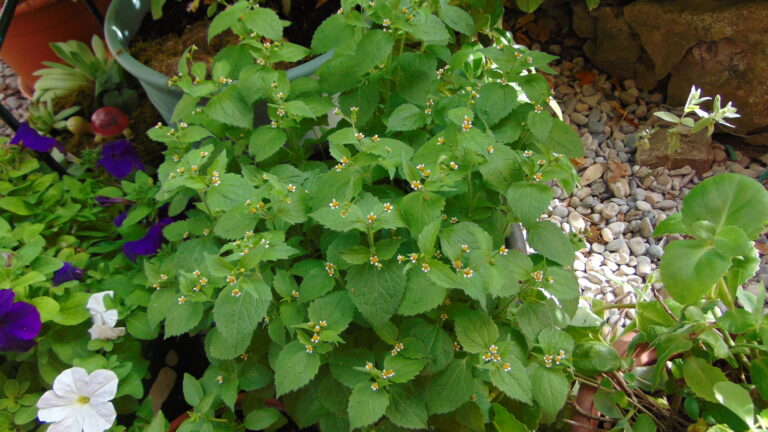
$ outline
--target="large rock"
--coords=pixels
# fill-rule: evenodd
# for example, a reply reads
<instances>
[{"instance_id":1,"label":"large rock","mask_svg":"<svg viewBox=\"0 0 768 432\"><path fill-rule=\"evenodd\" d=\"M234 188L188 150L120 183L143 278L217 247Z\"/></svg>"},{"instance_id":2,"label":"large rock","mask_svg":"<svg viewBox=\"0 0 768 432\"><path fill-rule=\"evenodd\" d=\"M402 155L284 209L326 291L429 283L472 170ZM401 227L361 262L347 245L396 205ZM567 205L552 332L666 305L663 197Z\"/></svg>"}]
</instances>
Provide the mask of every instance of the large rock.
<instances>
[{"instance_id":1,"label":"large rock","mask_svg":"<svg viewBox=\"0 0 768 432\"><path fill-rule=\"evenodd\" d=\"M624 17L642 41L643 48L653 60L655 68L655 77L660 79L669 72L668 103L674 105L683 105L693 84L702 88L704 94L710 96L720 94L724 101L732 101L743 117L732 121L736 128L728 131L745 137L754 144L768 145L768 81L765 74L768 69L768 1L679 0L675 1L641 0L630 4L624 8Z\"/></svg>"},{"instance_id":2,"label":"large rock","mask_svg":"<svg viewBox=\"0 0 768 432\"><path fill-rule=\"evenodd\" d=\"M585 2L576 1L572 3L574 31L580 36L588 39L583 48L585 53L591 62L603 70L607 71L621 79L634 79L641 88L654 88L658 82L653 71L653 64L648 54L644 52L640 40L627 23L621 6L605 5L588 12Z\"/></svg>"},{"instance_id":3,"label":"large rock","mask_svg":"<svg viewBox=\"0 0 768 432\"><path fill-rule=\"evenodd\" d=\"M623 7L615 6L600 7L590 12L579 2L574 2L574 28L584 37L589 38L584 48L586 55L599 67L620 78L634 78L641 89L650 89L669 75L667 104L683 105L692 85L702 88L703 94L709 96L720 95L724 101L732 101L742 117L731 121L737 128L724 128L723 131L743 136L752 144L768 146L768 81L765 77L768 69L768 1L740 0L637 0Z\"/></svg>"},{"instance_id":4,"label":"large rock","mask_svg":"<svg viewBox=\"0 0 768 432\"><path fill-rule=\"evenodd\" d=\"M714 152L711 139L704 130L692 135L681 135L679 148L675 151L670 153L667 138L667 128L661 128L651 135L648 146L638 146L636 157L637 164L650 167L664 167L670 169L682 168L687 165L701 174L709 170L713 164Z\"/></svg>"}]
</instances>

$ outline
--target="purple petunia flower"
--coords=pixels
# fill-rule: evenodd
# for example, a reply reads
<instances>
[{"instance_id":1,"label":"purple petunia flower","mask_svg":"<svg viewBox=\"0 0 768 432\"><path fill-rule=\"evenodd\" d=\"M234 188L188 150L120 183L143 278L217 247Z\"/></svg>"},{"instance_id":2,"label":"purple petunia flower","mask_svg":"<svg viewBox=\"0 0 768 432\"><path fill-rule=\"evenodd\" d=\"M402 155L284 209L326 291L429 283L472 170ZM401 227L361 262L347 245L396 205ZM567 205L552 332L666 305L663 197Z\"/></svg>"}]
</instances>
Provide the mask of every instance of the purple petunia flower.
<instances>
[{"instance_id":1,"label":"purple petunia flower","mask_svg":"<svg viewBox=\"0 0 768 432\"><path fill-rule=\"evenodd\" d=\"M74 280L83 280L84 270L75 266L70 262L65 262L62 267L55 272L53 276L53 285L56 286L69 281Z\"/></svg>"},{"instance_id":2,"label":"purple petunia flower","mask_svg":"<svg viewBox=\"0 0 768 432\"><path fill-rule=\"evenodd\" d=\"M50 152L55 147L64 152L63 146L54 138L40 135L36 130L29 126L26 122L22 122L9 144L22 145L32 150L43 152Z\"/></svg>"},{"instance_id":3,"label":"purple petunia flower","mask_svg":"<svg viewBox=\"0 0 768 432\"><path fill-rule=\"evenodd\" d=\"M133 201L123 198L115 198L104 196L96 196L94 198L98 205L103 206L108 206L114 204L132 204Z\"/></svg>"},{"instance_id":4,"label":"purple petunia flower","mask_svg":"<svg viewBox=\"0 0 768 432\"><path fill-rule=\"evenodd\" d=\"M125 210L120 214L113 220L113 224L117 227L121 227L129 212L129 210Z\"/></svg>"},{"instance_id":5,"label":"purple petunia flower","mask_svg":"<svg viewBox=\"0 0 768 432\"><path fill-rule=\"evenodd\" d=\"M23 352L28 350L35 345L35 340L41 329L41 320L39 312L33 305L23 302L18 302L14 303L15 293L10 289L0 290L0 351L18 351Z\"/></svg>"},{"instance_id":6,"label":"purple petunia flower","mask_svg":"<svg viewBox=\"0 0 768 432\"><path fill-rule=\"evenodd\" d=\"M164 227L172 223L174 219L168 218L163 218L160 221L153 225L141 239L127 242L123 246L123 251L130 260L135 261L136 257L139 255L145 256L154 254L159 250L162 245L163 239L162 231Z\"/></svg>"},{"instance_id":7,"label":"purple petunia flower","mask_svg":"<svg viewBox=\"0 0 768 432\"><path fill-rule=\"evenodd\" d=\"M110 174L119 179L121 179L129 175L134 169L143 170L144 166L131 142L122 139L120 140L111 142L102 146L102 155L98 163L103 166Z\"/></svg>"}]
</instances>

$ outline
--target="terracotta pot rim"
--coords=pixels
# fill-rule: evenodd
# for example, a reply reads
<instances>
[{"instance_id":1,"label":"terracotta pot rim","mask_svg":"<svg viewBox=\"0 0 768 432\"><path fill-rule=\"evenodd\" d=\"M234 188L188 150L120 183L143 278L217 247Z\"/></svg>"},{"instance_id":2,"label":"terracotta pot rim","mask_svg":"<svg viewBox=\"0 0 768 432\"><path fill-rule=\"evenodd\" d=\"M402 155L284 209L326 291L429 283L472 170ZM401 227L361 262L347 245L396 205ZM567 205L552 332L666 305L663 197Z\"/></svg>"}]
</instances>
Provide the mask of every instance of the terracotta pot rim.
<instances>
[{"instance_id":1,"label":"terracotta pot rim","mask_svg":"<svg viewBox=\"0 0 768 432\"><path fill-rule=\"evenodd\" d=\"M14 16L15 17L31 13L48 6L60 0L21 0L16 9Z\"/></svg>"}]
</instances>

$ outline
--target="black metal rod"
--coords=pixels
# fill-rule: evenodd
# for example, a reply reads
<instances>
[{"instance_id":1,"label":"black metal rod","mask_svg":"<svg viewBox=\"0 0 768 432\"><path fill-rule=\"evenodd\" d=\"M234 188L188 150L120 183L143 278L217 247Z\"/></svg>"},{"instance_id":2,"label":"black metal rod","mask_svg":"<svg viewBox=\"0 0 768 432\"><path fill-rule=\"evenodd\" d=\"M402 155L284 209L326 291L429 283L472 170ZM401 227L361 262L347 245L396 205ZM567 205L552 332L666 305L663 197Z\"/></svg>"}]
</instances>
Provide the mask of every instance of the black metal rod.
<instances>
[{"instance_id":1,"label":"black metal rod","mask_svg":"<svg viewBox=\"0 0 768 432\"><path fill-rule=\"evenodd\" d=\"M18 120L14 117L10 111L2 104L0 104L0 118L8 127L14 131L14 132L18 130L19 124Z\"/></svg>"},{"instance_id":2,"label":"black metal rod","mask_svg":"<svg viewBox=\"0 0 768 432\"><path fill-rule=\"evenodd\" d=\"M13 19L18 2L18 0L6 0L1 12L0 13L0 50L5 40L5 37Z\"/></svg>"},{"instance_id":3,"label":"black metal rod","mask_svg":"<svg viewBox=\"0 0 768 432\"><path fill-rule=\"evenodd\" d=\"M97 21L99 24L100 28L104 29L104 18L101 12L92 0L84 0L84 2L91 14Z\"/></svg>"}]
</instances>

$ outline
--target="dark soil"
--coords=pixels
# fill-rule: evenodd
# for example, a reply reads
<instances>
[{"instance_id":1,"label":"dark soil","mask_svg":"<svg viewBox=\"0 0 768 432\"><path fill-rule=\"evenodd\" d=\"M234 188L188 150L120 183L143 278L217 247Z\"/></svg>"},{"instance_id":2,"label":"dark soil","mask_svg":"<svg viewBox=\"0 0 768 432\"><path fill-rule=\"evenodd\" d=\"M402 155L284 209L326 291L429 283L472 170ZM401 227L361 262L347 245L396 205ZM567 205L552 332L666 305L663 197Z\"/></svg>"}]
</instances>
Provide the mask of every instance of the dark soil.
<instances>
[{"instance_id":1,"label":"dark soil","mask_svg":"<svg viewBox=\"0 0 768 432\"><path fill-rule=\"evenodd\" d=\"M207 33L210 22L206 15L207 6L203 5L195 11L188 11L185 3L174 0L170 0L166 2L162 17L155 22L149 13L145 16L139 31L130 48L131 54L144 64L168 76L174 76L177 72L179 62L185 50L194 43L198 48L193 55L193 60L212 64L215 54L228 45L238 43L238 38L228 31L214 38L209 45L207 38ZM326 18L336 12L340 7L340 0L295 0L284 3L291 8L285 9L281 0L268 0L265 4L277 12L281 18L290 21L291 25L284 29L284 39L304 46L309 47L315 30ZM299 63L273 65L277 69L288 69Z\"/></svg>"}]
</instances>

